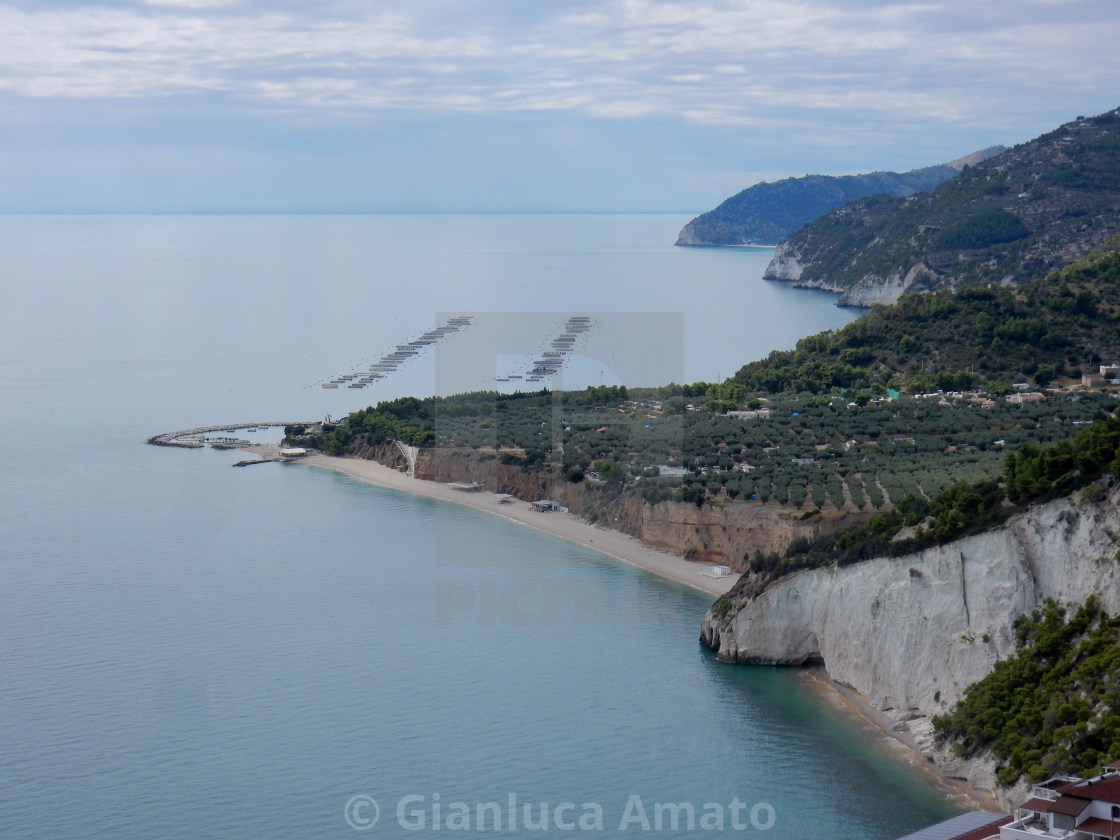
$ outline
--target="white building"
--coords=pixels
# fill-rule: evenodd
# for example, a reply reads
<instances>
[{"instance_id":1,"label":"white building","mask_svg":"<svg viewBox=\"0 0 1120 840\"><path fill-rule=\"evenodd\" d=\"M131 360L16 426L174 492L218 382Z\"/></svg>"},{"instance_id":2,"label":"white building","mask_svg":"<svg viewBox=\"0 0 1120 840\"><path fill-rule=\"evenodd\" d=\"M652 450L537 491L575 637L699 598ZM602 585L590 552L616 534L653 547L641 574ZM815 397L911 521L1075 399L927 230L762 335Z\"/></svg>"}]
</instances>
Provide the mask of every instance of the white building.
<instances>
[{"instance_id":1,"label":"white building","mask_svg":"<svg viewBox=\"0 0 1120 840\"><path fill-rule=\"evenodd\" d=\"M1065 777L1051 780L1035 787L1030 798L1017 808L1014 820L1000 828L1000 840L1039 840L1044 837L1053 840L1112 840L1120 835L1120 761L1108 767L1103 775L1089 780L1072 777Z\"/></svg>"}]
</instances>

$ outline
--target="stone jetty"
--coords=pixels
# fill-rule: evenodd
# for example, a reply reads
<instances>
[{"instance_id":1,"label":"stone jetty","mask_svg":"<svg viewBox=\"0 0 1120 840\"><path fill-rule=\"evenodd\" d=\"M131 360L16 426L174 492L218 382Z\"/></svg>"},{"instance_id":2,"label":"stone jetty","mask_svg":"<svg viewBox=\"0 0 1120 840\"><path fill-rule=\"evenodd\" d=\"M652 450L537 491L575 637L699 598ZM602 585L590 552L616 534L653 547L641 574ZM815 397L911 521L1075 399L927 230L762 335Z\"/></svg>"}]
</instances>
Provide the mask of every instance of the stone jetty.
<instances>
[{"instance_id":1,"label":"stone jetty","mask_svg":"<svg viewBox=\"0 0 1120 840\"><path fill-rule=\"evenodd\" d=\"M293 426L297 425L310 426L316 425L318 421L273 421L269 422L215 425L170 432L153 436L147 439L147 443L151 445L187 448L200 448L204 446L202 442L195 440L181 441L180 438L195 435L202 435L214 432L256 428Z\"/></svg>"}]
</instances>

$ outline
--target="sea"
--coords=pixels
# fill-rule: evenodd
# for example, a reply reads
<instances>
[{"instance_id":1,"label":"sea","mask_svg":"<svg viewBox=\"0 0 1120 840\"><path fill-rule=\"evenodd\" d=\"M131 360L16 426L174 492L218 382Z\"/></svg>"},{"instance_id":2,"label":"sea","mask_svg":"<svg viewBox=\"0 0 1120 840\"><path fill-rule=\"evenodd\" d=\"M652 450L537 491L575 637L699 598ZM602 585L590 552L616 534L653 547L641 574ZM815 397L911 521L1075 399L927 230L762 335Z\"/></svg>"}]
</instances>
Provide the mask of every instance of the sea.
<instances>
[{"instance_id":1,"label":"sea","mask_svg":"<svg viewBox=\"0 0 1120 840\"><path fill-rule=\"evenodd\" d=\"M208 216L0 216L0 838L343 838L441 835L740 836L888 840L958 812L927 779L891 757L877 740L805 689L797 670L721 665L696 639L710 599L572 544L483 513L374 487L311 466L275 463L233 470L238 452L146 446L148 436L191 427L317 420L397 397L522 385L509 377L578 316L591 323L557 382L526 383L524 388L721 380L744 363L855 318L831 296L761 280L771 250L674 248L685 215L342 216ZM365 388L321 387L458 316L462 325ZM277 428L229 434L276 441Z\"/></svg>"}]
</instances>

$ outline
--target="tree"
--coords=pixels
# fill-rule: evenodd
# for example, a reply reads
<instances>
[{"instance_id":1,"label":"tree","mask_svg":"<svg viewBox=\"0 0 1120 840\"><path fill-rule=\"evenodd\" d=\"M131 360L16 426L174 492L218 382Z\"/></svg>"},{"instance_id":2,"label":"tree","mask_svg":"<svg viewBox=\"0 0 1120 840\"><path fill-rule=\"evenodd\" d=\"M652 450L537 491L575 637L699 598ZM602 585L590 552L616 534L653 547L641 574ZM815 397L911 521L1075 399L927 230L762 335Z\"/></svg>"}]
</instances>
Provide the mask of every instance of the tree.
<instances>
[{"instance_id":1,"label":"tree","mask_svg":"<svg viewBox=\"0 0 1120 840\"><path fill-rule=\"evenodd\" d=\"M627 475L625 467L611 460L600 462L598 469L599 476L604 482L611 483L620 484L625 482Z\"/></svg>"},{"instance_id":2,"label":"tree","mask_svg":"<svg viewBox=\"0 0 1120 840\"><path fill-rule=\"evenodd\" d=\"M745 396L747 390L744 386L729 380L725 382L711 385L707 388L706 395L707 401L706 406L707 410L713 413L722 413L737 409L740 402Z\"/></svg>"}]
</instances>

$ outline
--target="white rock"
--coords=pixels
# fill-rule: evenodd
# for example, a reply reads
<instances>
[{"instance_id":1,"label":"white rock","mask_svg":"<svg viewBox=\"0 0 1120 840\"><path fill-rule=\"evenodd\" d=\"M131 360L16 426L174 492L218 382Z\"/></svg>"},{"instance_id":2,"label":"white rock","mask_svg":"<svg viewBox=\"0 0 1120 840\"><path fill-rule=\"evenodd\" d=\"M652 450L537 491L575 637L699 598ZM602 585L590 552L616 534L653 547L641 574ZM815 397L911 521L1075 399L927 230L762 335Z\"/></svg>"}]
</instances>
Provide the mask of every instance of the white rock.
<instances>
[{"instance_id":1,"label":"white rock","mask_svg":"<svg viewBox=\"0 0 1120 840\"><path fill-rule=\"evenodd\" d=\"M996 530L895 559L877 559L845 567L801 572L775 583L743 607L727 626L711 613L704 620L703 637L726 661L794 664L822 661L831 678L856 690L872 704L901 720L944 714L961 697L965 688L985 676L997 661L1014 652L1013 620L1050 599L1078 605L1096 593L1109 613L1120 613L1120 562L1116 558L1120 520L1120 487L1102 502L1080 507L1070 498L1035 507ZM979 760L966 768L948 754L933 754L931 727L916 722L909 728L927 753L952 771L989 790L994 787L994 762Z\"/></svg>"}]
</instances>

